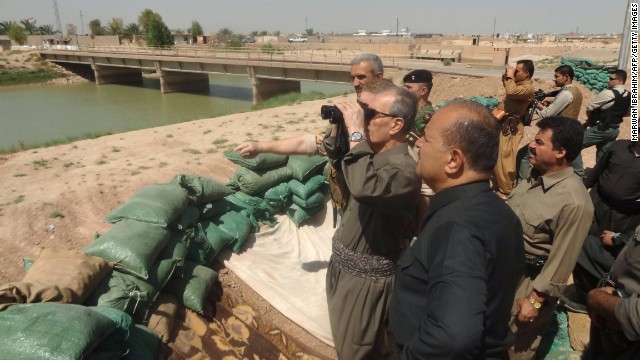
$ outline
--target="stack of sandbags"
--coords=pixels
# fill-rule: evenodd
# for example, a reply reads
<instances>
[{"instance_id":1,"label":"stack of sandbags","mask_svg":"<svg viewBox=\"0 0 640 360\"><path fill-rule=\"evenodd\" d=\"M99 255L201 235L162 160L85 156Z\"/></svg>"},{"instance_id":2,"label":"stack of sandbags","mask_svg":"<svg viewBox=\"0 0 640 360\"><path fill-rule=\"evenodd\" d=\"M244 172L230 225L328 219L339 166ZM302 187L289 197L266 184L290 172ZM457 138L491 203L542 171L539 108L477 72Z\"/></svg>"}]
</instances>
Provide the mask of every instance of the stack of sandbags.
<instances>
[{"instance_id":1,"label":"stack of sandbags","mask_svg":"<svg viewBox=\"0 0 640 360\"><path fill-rule=\"evenodd\" d=\"M593 61L583 58L564 58L560 61L562 65L568 65L572 67L574 71L576 80L585 85L590 90L597 93L607 88L609 78L611 73L616 70L616 67L600 65L596 65Z\"/></svg>"},{"instance_id":2,"label":"stack of sandbags","mask_svg":"<svg viewBox=\"0 0 640 360\"><path fill-rule=\"evenodd\" d=\"M325 198L326 188L324 175L315 175L303 183L293 178L288 185L292 195L292 206L287 210L287 214L298 227L304 222L323 209L325 204Z\"/></svg>"},{"instance_id":3,"label":"stack of sandbags","mask_svg":"<svg viewBox=\"0 0 640 360\"><path fill-rule=\"evenodd\" d=\"M494 108L498 105L500 101L493 97L473 96L467 99L468 100L477 103L486 108L490 110ZM444 106L453 101L460 100L465 100L462 98L456 98L452 99L446 100L435 105L433 109L437 110Z\"/></svg>"}]
</instances>

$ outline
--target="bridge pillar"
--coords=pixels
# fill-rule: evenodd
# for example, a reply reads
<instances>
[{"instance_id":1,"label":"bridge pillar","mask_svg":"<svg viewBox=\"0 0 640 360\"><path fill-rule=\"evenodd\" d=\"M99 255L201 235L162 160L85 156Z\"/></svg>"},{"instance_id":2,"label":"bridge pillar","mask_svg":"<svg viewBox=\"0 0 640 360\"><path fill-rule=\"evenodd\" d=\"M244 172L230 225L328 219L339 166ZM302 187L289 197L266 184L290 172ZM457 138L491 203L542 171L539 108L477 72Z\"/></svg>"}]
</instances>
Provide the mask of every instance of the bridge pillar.
<instances>
[{"instance_id":1,"label":"bridge pillar","mask_svg":"<svg viewBox=\"0 0 640 360\"><path fill-rule=\"evenodd\" d=\"M164 71L159 71L160 76L161 92L165 93L209 89L209 77L207 73L198 73L180 72Z\"/></svg>"},{"instance_id":2,"label":"bridge pillar","mask_svg":"<svg viewBox=\"0 0 640 360\"><path fill-rule=\"evenodd\" d=\"M301 92L301 86L300 81L294 80L287 80L264 78L252 78L253 98L253 105L257 105L274 96L294 92Z\"/></svg>"},{"instance_id":3,"label":"bridge pillar","mask_svg":"<svg viewBox=\"0 0 640 360\"><path fill-rule=\"evenodd\" d=\"M96 84L98 85L116 83L121 83L142 82L142 71L138 68L118 67L98 65L92 65L94 71Z\"/></svg>"}]
</instances>

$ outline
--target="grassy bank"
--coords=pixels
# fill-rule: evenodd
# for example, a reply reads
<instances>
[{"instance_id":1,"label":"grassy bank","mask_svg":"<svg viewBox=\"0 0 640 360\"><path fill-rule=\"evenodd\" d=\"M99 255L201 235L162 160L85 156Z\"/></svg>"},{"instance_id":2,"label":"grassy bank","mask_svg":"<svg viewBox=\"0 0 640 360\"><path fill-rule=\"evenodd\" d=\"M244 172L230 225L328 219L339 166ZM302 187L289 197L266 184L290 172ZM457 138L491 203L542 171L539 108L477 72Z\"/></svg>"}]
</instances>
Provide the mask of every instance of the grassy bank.
<instances>
[{"instance_id":1,"label":"grassy bank","mask_svg":"<svg viewBox=\"0 0 640 360\"><path fill-rule=\"evenodd\" d=\"M31 149L39 148L43 148L71 143L76 141L89 139L93 139L112 134L111 132L98 132L94 133L90 133L79 136L75 136L69 137L62 139L54 140L41 143L26 144L20 140L17 145L13 145L7 148L0 148L0 154L9 154Z\"/></svg>"},{"instance_id":2,"label":"grassy bank","mask_svg":"<svg viewBox=\"0 0 640 360\"><path fill-rule=\"evenodd\" d=\"M258 105L254 105L252 108L254 111L277 107L290 105L297 104L303 101L308 101L322 99L336 95L325 95L324 93L320 92L313 91L313 92L301 94L299 93L290 93L282 95L276 96L265 101Z\"/></svg>"},{"instance_id":3,"label":"grassy bank","mask_svg":"<svg viewBox=\"0 0 640 360\"><path fill-rule=\"evenodd\" d=\"M53 79L62 77L65 75L55 70L45 68L42 68L33 70L19 69L0 69L0 86L23 84L48 82Z\"/></svg>"}]
</instances>

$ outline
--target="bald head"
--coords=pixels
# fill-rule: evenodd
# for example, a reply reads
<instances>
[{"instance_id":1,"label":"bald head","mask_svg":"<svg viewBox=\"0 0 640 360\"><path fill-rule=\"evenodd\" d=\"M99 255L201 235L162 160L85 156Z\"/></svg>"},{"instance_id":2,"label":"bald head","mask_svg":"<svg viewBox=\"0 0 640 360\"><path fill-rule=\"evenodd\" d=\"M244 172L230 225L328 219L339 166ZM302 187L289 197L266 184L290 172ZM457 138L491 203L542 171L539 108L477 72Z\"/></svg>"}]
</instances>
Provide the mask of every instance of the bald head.
<instances>
[{"instance_id":1,"label":"bald head","mask_svg":"<svg viewBox=\"0 0 640 360\"><path fill-rule=\"evenodd\" d=\"M447 121L441 131L444 148L448 149L459 148L464 154L470 169L480 173L492 172L497 160L498 154L499 132L494 119L487 109L476 103L468 101L455 101L438 110L432 121L440 114L441 121Z\"/></svg>"}]
</instances>

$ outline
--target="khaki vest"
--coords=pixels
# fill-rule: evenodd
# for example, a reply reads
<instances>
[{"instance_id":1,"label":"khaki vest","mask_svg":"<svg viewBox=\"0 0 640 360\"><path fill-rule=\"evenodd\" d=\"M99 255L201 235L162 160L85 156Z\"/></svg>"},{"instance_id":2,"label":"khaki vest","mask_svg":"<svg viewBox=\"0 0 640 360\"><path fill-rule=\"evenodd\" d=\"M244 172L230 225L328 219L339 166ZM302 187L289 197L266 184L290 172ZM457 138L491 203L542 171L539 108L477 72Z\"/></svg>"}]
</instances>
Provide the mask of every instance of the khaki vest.
<instances>
[{"instance_id":1,"label":"khaki vest","mask_svg":"<svg viewBox=\"0 0 640 360\"><path fill-rule=\"evenodd\" d=\"M564 109L557 116L563 116L571 118L577 120L580 110L582 102L582 95L579 89L575 86L571 86L564 89L564 90L568 91L572 94L573 98L572 102Z\"/></svg>"}]
</instances>

